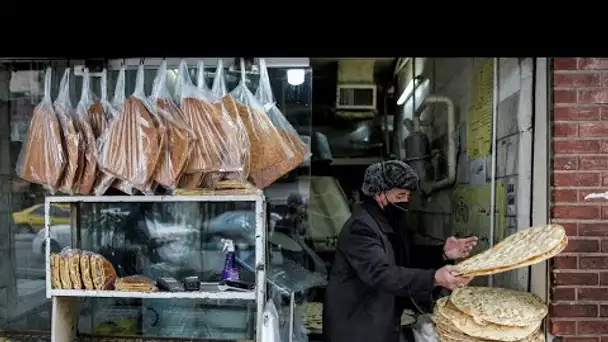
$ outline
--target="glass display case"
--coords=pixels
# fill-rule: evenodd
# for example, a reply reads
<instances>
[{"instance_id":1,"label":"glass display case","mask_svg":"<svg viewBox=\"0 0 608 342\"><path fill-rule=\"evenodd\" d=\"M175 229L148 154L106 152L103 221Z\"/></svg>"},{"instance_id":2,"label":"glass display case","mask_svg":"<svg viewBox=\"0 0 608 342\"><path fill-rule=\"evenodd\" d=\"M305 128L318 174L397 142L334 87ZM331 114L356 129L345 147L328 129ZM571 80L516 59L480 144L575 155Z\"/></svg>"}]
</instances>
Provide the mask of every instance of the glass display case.
<instances>
[{"instance_id":1,"label":"glass display case","mask_svg":"<svg viewBox=\"0 0 608 342\"><path fill-rule=\"evenodd\" d=\"M261 190L253 194L200 196L89 196L47 197L45 207L45 238L42 245L46 253L47 275L46 279L47 297L52 298L53 311L52 338L56 341L71 340L74 321L70 317L70 312L78 312L77 329L78 334L204 339L254 340L259 332L266 285L265 266L265 201ZM83 262L85 254L90 256L90 275L95 283L96 276L93 255L103 256L110 264L119 279L136 275L145 277L156 284L154 288L119 288L118 283L104 291L95 284L95 289L84 288L85 272ZM227 254L224 247L227 240L233 241L239 277L243 284L251 284L251 289L238 288L222 282ZM52 204L58 203L71 205L71 223L67 225L52 225ZM164 287L161 279L173 279L184 286L186 278L196 277L198 284L195 289ZM63 261L69 269L72 286L65 290ZM81 273L74 274L73 262ZM57 289L56 277L64 288ZM81 278L83 284L75 285Z\"/></svg>"}]
</instances>

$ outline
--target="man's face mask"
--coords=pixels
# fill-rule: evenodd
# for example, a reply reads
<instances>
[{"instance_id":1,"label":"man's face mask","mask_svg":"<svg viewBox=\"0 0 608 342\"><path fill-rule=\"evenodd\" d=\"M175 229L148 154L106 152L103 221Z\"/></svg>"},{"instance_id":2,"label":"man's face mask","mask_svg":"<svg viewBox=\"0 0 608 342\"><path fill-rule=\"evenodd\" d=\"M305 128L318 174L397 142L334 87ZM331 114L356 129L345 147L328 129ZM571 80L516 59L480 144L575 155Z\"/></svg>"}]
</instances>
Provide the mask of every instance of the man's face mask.
<instances>
[{"instance_id":1,"label":"man's face mask","mask_svg":"<svg viewBox=\"0 0 608 342\"><path fill-rule=\"evenodd\" d=\"M410 198L411 192L407 190L399 189L395 189L384 193L382 204L386 215L390 222L394 222L399 220L403 218L408 209L408 203Z\"/></svg>"}]
</instances>

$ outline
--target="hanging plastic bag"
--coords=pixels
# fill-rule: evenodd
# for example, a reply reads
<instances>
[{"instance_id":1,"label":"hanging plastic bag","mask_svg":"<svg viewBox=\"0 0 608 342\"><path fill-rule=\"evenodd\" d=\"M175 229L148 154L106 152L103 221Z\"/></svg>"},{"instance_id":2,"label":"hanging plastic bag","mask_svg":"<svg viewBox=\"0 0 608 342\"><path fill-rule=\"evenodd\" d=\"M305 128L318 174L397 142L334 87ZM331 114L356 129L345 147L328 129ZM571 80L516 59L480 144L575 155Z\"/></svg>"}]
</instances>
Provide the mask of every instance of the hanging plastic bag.
<instances>
[{"instance_id":1,"label":"hanging plastic bag","mask_svg":"<svg viewBox=\"0 0 608 342\"><path fill-rule=\"evenodd\" d=\"M82 171L77 190L78 194L88 195L92 193L97 173L97 163L95 155L96 147L96 139L91 124L89 113L90 107L94 104L95 100L94 96L90 88L90 79L89 70L85 68L83 75L81 98L76 108L76 117L80 131L82 135L82 139L84 150L84 159L81 165Z\"/></svg>"},{"instance_id":2,"label":"hanging plastic bag","mask_svg":"<svg viewBox=\"0 0 608 342\"><path fill-rule=\"evenodd\" d=\"M194 133L189 129L182 112L176 103L172 100L167 88L166 79L167 62L163 61L159 67L154 83L150 101L155 106L156 112L161 120L165 125L167 129L167 136L162 147L162 151L154 178L156 182L168 189L172 190L177 188L179 181L195 143Z\"/></svg>"},{"instance_id":3,"label":"hanging plastic bag","mask_svg":"<svg viewBox=\"0 0 608 342\"><path fill-rule=\"evenodd\" d=\"M220 186L224 188L229 188L233 187L240 188L248 188L245 182L249 175L250 161L250 143L246 128L239 114L238 107L232 95L228 93L226 88L223 62L220 58L217 64L214 81L211 91L214 97L216 107L229 115L235 125L231 128L236 132L230 136L234 139L229 143L235 147L231 149L234 153L231 157L234 163L238 164L243 170L236 172L230 172L223 175L226 180L237 180L237 183L232 183L228 181L219 182L216 186Z\"/></svg>"},{"instance_id":4,"label":"hanging plastic bag","mask_svg":"<svg viewBox=\"0 0 608 342\"><path fill-rule=\"evenodd\" d=\"M79 180L82 171L82 163L84 160L84 149L82 149L82 141L77 122L75 118L75 113L70 100L70 68L66 68L60 83L59 93L54 103L54 108L62 128L63 138L66 155L66 163L62 179L59 186L59 190L67 194L73 195L78 188Z\"/></svg>"},{"instance_id":5,"label":"hanging plastic bag","mask_svg":"<svg viewBox=\"0 0 608 342\"><path fill-rule=\"evenodd\" d=\"M236 113L241 119L246 129L250 142L250 174L256 186L263 188L268 185L268 181L271 177L261 177L259 172L294 156L294 152L290 150L268 116L265 112L263 107L247 87L245 81L246 77L244 61L241 58L241 80L239 84L231 93L235 101L235 108L228 103L224 103L227 109L236 108ZM274 176L275 180L281 176ZM264 182L260 182L263 178ZM254 174L258 176L253 177Z\"/></svg>"},{"instance_id":6,"label":"hanging plastic bag","mask_svg":"<svg viewBox=\"0 0 608 342\"><path fill-rule=\"evenodd\" d=\"M101 98L92 105L89 110L93 130L96 136L96 156L98 156L106 140L106 136L113 120L117 115L117 109L108 101L107 90L108 86L107 81L107 70L103 69L101 77ZM94 194L98 196L102 196L115 181L115 177L101 169L98 163L98 174L94 188ZM120 109L125 99L125 68L123 67L119 70L115 89L113 102L119 104ZM131 192L130 187L128 187L127 191Z\"/></svg>"},{"instance_id":7,"label":"hanging plastic bag","mask_svg":"<svg viewBox=\"0 0 608 342\"><path fill-rule=\"evenodd\" d=\"M266 302L263 313L262 322L261 342L281 342L279 324L279 317L276 306L275 306L273 301L271 299Z\"/></svg>"},{"instance_id":8,"label":"hanging plastic bag","mask_svg":"<svg viewBox=\"0 0 608 342\"><path fill-rule=\"evenodd\" d=\"M260 78L259 85L256 92L256 98L263 106L266 113L276 128L283 139L287 148L292 152L292 157L285 159L278 163L250 174L256 184L263 188L268 186L281 177L299 166L311 156L310 150L302 140L297 132L276 105L272 91L265 59L259 59L260 69Z\"/></svg>"},{"instance_id":9,"label":"hanging plastic bag","mask_svg":"<svg viewBox=\"0 0 608 342\"><path fill-rule=\"evenodd\" d=\"M212 94L193 85L188 75L186 62L181 61L178 73L178 89L181 90L180 104L188 125L195 134L197 140L191 156L186 167L186 173L204 172L202 173L241 171L232 160L233 153L231 144L234 125L228 114L214 106Z\"/></svg>"},{"instance_id":10,"label":"hanging plastic bag","mask_svg":"<svg viewBox=\"0 0 608 342\"><path fill-rule=\"evenodd\" d=\"M427 314L428 315L422 315L418 317L416 323L413 324L412 329L414 337L416 342L440 342L439 338L435 330L433 320L432 322L431 316Z\"/></svg>"},{"instance_id":11,"label":"hanging plastic bag","mask_svg":"<svg viewBox=\"0 0 608 342\"><path fill-rule=\"evenodd\" d=\"M142 63L137 70L136 84L134 93L126 99L116 119L112 122L102 148L98 161L103 169L147 195L153 193L153 178L165 135L165 128L158 118L153 107L149 102L144 93L144 67Z\"/></svg>"},{"instance_id":12,"label":"hanging plastic bag","mask_svg":"<svg viewBox=\"0 0 608 342\"><path fill-rule=\"evenodd\" d=\"M46 69L44 88L44 96L41 102L34 108L32 117L29 124L26 141L20 153L16 167L16 172L18 176L27 181L33 183L40 184L53 195L55 193L59 185L65 166L67 157L64 150L61 129L61 125L54 109L51 97L52 70L50 67Z\"/></svg>"}]
</instances>

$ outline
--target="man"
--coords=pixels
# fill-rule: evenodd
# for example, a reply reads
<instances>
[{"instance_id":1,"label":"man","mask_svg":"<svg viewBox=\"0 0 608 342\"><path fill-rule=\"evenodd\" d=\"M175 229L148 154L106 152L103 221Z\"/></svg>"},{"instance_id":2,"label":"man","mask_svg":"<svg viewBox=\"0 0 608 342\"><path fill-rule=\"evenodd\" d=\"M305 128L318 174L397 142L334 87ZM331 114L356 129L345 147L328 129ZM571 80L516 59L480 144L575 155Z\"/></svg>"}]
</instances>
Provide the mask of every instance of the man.
<instances>
[{"instance_id":1,"label":"man","mask_svg":"<svg viewBox=\"0 0 608 342\"><path fill-rule=\"evenodd\" d=\"M406 302L429 301L435 292L442 287L452 290L457 287L466 285L470 279L454 276L454 265L447 265L452 260L468 256L477 241L476 237L464 239L449 238L444 246L429 247L415 246L403 231L402 225L398 224L404 210L400 206L408 202L412 191L417 190L418 178L413 169L403 162L394 160L371 165L366 171L362 188L363 200L345 224L339 236L335 258L330 273L323 313L324 333L328 342L399 342L400 320Z\"/></svg>"}]
</instances>

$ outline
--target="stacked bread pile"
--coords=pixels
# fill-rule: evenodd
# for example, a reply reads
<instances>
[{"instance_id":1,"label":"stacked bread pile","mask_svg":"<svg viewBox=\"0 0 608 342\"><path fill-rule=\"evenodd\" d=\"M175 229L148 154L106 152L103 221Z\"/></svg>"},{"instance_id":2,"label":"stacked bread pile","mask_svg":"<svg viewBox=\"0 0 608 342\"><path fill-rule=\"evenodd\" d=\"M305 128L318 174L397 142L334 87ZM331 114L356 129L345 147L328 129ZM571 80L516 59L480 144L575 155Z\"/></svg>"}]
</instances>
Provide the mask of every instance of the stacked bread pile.
<instances>
[{"instance_id":1,"label":"stacked bread pile","mask_svg":"<svg viewBox=\"0 0 608 342\"><path fill-rule=\"evenodd\" d=\"M86 251L81 251L74 249L66 248L60 253L55 253L51 254L51 278L52 287L56 289L76 289L99 290L106 290L111 289L117 276L116 272L112 264L104 257L98 254Z\"/></svg>"},{"instance_id":2,"label":"stacked bread pile","mask_svg":"<svg viewBox=\"0 0 608 342\"><path fill-rule=\"evenodd\" d=\"M565 249L568 243L568 239L565 230L561 225L553 224L534 227L523 230L511 235L489 249L463 261L456 265L458 269L458 274L464 277L471 277L495 274L539 263L555 256Z\"/></svg>"},{"instance_id":3,"label":"stacked bread pile","mask_svg":"<svg viewBox=\"0 0 608 342\"><path fill-rule=\"evenodd\" d=\"M445 297L437 301L433 315L437 334L442 342L455 342L498 341L513 342L517 341L534 342L544 341L544 335L541 330L542 321L547 314L548 309L541 299L533 294L500 288L474 287L466 287L455 290L449 298Z\"/></svg>"}]
</instances>

